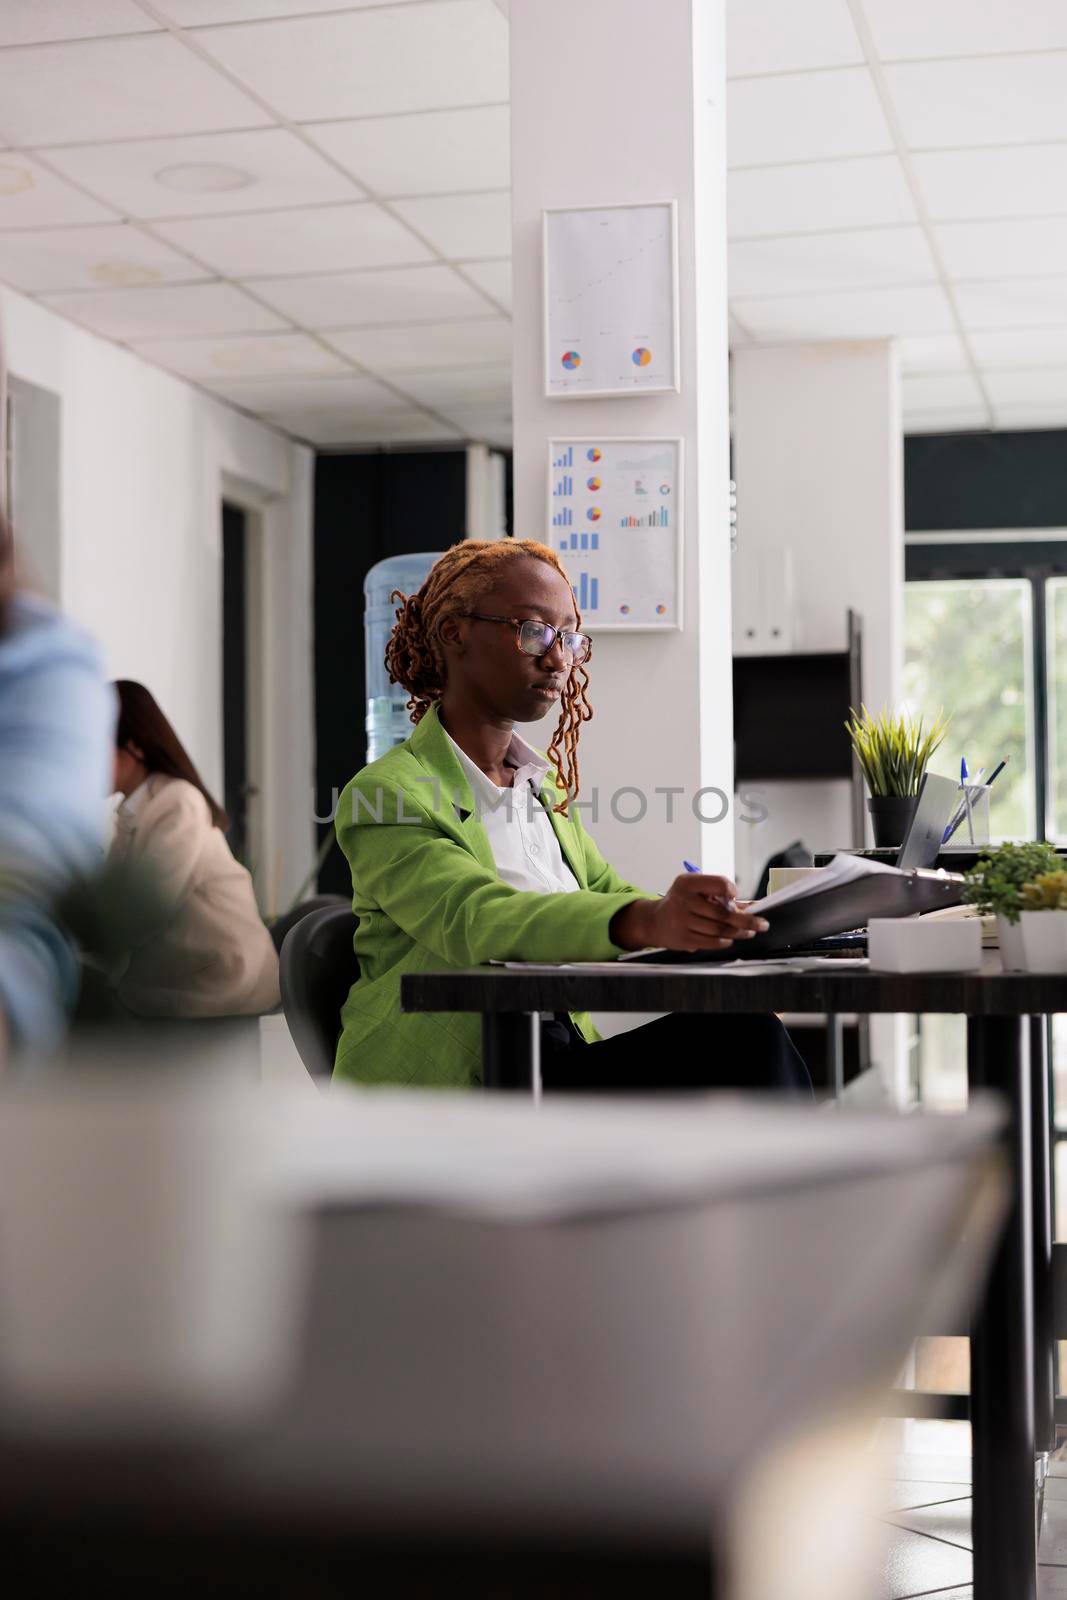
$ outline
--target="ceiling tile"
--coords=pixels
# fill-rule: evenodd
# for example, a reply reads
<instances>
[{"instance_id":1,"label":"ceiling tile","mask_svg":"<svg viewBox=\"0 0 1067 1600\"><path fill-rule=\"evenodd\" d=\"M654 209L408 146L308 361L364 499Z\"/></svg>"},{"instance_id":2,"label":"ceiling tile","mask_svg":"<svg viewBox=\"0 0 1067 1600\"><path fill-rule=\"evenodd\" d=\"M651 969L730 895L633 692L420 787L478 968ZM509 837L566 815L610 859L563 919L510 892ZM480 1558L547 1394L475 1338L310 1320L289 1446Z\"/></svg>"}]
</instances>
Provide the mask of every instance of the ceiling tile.
<instances>
[{"instance_id":1,"label":"ceiling tile","mask_svg":"<svg viewBox=\"0 0 1067 1600\"><path fill-rule=\"evenodd\" d=\"M117 223L99 226L53 229L37 232L0 234L0 278L18 288L36 293L87 288L127 288L145 285L196 281L209 275L181 255L126 224Z\"/></svg>"},{"instance_id":2,"label":"ceiling tile","mask_svg":"<svg viewBox=\"0 0 1067 1600\"><path fill-rule=\"evenodd\" d=\"M11 0L0 8L0 46L10 46L121 34L157 31L161 26L130 0L41 0Z\"/></svg>"},{"instance_id":3,"label":"ceiling tile","mask_svg":"<svg viewBox=\"0 0 1067 1600\"><path fill-rule=\"evenodd\" d=\"M212 391L230 403L264 417L286 431L320 445L336 445L455 437L449 427L408 405L371 379L354 376L330 379L289 379L284 382L247 382L211 385Z\"/></svg>"},{"instance_id":4,"label":"ceiling tile","mask_svg":"<svg viewBox=\"0 0 1067 1600\"><path fill-rule=\"evenodd\" d=\"M902 399L905 416L912 412L922 413L938 410L975 408L984 406L983 397L975 377L970 373L913 375L905 374L902 379Z\"/></svg>"},{"instance_id":5,"label":"ceiling tile","mask_svg":"<svg viewBox=\"0 0 1067 1600\"><path fill-rule=\"evenodd\" d=\"M1055 406L996 406L996 426L1001 431L1060 429L1067 426L1067 404Z\"/></svg>"},{"instance_id":6,"label":"ceiling tile","mask_svg":"<svg viewBox=\"0 0 1067 1600\"><path fill-rule=\"evenodd\" d=\"M510 311L512 299L512 272L510 260L480 262L459 262L465 275L476 283L504 309Z\"/></svg>"},{"instance_id":7,"label":"ceiling tile","mask_svg":"<svg viewBox=\"0 0 1067 1600\"><path fill-rule=\"evenodd\" d=\"M476 317L490 310L485 299L445 265L418 268L320 275L263 281L256 285L257 295L296 322L313 329L348 328L394 323L432 323L447 319Z\"/></svg>"},{"instance_id":8,"label":"ceiling tile","mask_svg":"<svg viewBox=\"0 0 1067 1600\"><path fill-rule=\"evenodd\" d=\"M915 207L896 155L730 171L727 182L728 229L730 236L752 236L911 223L916 220Z\"/></svg>"},{"instance_id":9,"label":"ceiling tile","mask_svg":"<svg viewBox=\"0 0 1067 1600\"><path fill-rule=\"evenodd\" d=\"M353 419L372 420L385 411L411 409L402 400L371 378L351 374L337 377L298 377L211 381L210 386L213 392L246 408L275 414L283 409L346 415Z\"/></svg>"},{"instance_id":10,"label":"ceiling tile","mask_svg":"<svg viewBox=\"0 0 1067 1600\"><path fill-rule=\"evenodd\" d=\"M29 145L200 132L268 123L268 114L169 35L157 34L0 51L0 126L11 141Z\"/></svg>"},{"instance_id":11,"label":"ceiling tile","mask_svg":"<svg viewBox=\"0 0 1067 1600\"><path fill-rule=\"evenodd\" d=\"M1046 275L1053 271L1067 271L1067 217L938 224L935 231L948 271L958 279L987 279Z\"/></svg>"},{"instance_id":12,"label":"ceiling tile","mask_svg":"<svg viewBox=\"0 0 1067 1600\"><path fill-rule=\"evenodd\" d=\"M1002 332L975 332L970 335L970 343L977 359L985 371L994 371L999 368L1014 368L1056 366L1067 367L1067 325L1058 328L1036 329L1020 328Z\"/></svg>"},{"instance_id":13,"label":"ceiling tile","mask_svg":"<svg viewBox=\"0 0 1067 1600\"><path fill-rule=\"evenodd\" d=\"M72 225L115 220L115 212L82 194L27 155L13 152L0 157L0 229Z\"/></svg>"},{"instance_id":14,"label":"ceiling tile","mask_svg":"<svg viewBox=\"0 0 1067 1600\"><path fill-rule=\"evenodd\" d=\"M966 56L1050 49L1067 46L1067 14L1061 0L1028 0L1013 6L989 2L976 4L974 0L941 0L933 6L926 0L862 0L879 55L884 59L915 57Z\"/></svg>"},{"instance_id":15,"label":"ceiling tile","mask_svg":"<svg viewBox=\"0 0 1067 1600\"><path fill-rule=\"evenodd\" d=\"M990 371L985 374L985 382L995 407L1020 405L1058 407L1067 412L1067 364L1059 368L1032 369L1023 371Z\"/></svg>"},{"instance_id":16,"label":"ceiling tile","mask_svg":"<svg viewBox=\"0 0 1067 1600\"><path fill-rule=\"evenodd\" d=\"M359 197L360 187L285 129L271 129L79 147L50 152L50 163L130 216L144 219L217 213L228 213L350 200ZM253 180L242 187L208 192L195 192L161 183L156 176L172 168L221 165L246 174Z\"/></svg>"},{"instance_id":17,"label":"ceiling tile","mask_svg":"<svg viewBox=\"0 0 1067 1600\"><path fill-rule=\"evenodd\" d=\"M956 300L968 329L1033 328L1044 328L1067 323L1067 277L1061 275L982 283L963 283L956 288Z\"/></svg>"},{"instance_id":18,"label":"ceiling tile","mask_svg":"<svg viewBox=\"0 0 1067 1600\"><path fill-rule=\"evenodd\" d=\"M913 413L906 416L904 430L906 434L990 431L989 414L985 406L950 410L940 410L928 413Z\"/></svg>"},{"instance_id":19,"label":"ceiling tile","mask_svg":"<svg viewBox=\"0 0 1067 1600\"><path fill-rule=\"evenodd\" d=\"M403 226L376 204L361 202L337 206L197 219L181 222L155 224L160 234L228 276L240 277L365 268L432 260L432 253Z\"/></svg>"},{"instance_id":20,"label":"ceiling tile","mask_svg":"<svg viewBox=\"0 0 1067 1600\"><path fill-rule=\"evenodd\" d=\"M420 411L388 412L373 420L350 419L342 413L282 411L265 419L294 436L322 448L346 448L439 443L458 445L466 435L459 427Z\"/></svg>"},{"instance_id":21,"label":"ceiling tile","mask_svg":"<svg viewBox=\"0 0 1067 1600\"><path fill-rule=\"evenodd\" d=\"M507 364L460 370L445 370L415 374L409 372L397 377L396 384L420 403L450 413L453 407L510 407L512 391L511 366Z\"/></svg>"},{"instance_id":22,"label":"ceiling tile","mask_svg":"<svg viewBox=\"0 0 1067 1600\"><path fill-rule=\"evenodd\" d=\"M996 145L1060 139L1064 134L1064 58L1052 54L907 64L885 68L887 79L907 143L914 148L963 148L976 145Z\"/></svg>"},{"instance_id":23,"label":"ceiling tile","mask_svg":"<svg viewBox=\"0 0 1067 1600\"><path fill-rule=\"evenodd\" d=\"M315 340L302 333L255 334L229 338L136 341L135 350L150 360L194 381L218 382L253 377L273 377L283 375L313 376L348 371L345 362L325 349Z\"/></svg>"},{"instance_id":24,"label":"ceiling tile","mask_svg":"<svg viewBox=\"0 0 1067 1600\"><path fill-rule=\"evenodd\" d=\"M508 255L511 247L511 211L510 194L506 191L478 195L439 197L394 202L396 211L417 228L445 256L452 259L493 258Z\"/></svg>"},{"instance_id":25,"label":"ceiling tile","mask_svg":"<svg viewBox=\"0 0 1067 1600\"><path fill-rule=\"evenodd\" d=\"M726 69L729 77L861 63L863 55L845 0L806 0L802 7L793 0L732 0L726 7Z\"/></svg>"},{"instance_id":26,"label":"ceiling tile","mask_svg":"<svg viewBox=\"0 0 1067 1600\"><path fill-rule=\"evenodd\" d=\"M933 335L904 335L898 339L897 344L902 372L907 373L925 373L959 371L968 369L967 354L959 337L954 334L937 334Z\"/></svg>"},{"instance_id":27,"label":"ceiling tile","mask_svg":"<svg viewBox=\"0 0 1067 1600\"><path fill-rule=\"evenodd\" d=\"M731 298L761 295L790 294L836 288L857 289L936 281L937 273L923 230L917 226L733 241L728 245L728 279Z\"/></svg>"},{"instance_id":28,"label":"ceiling tile","mask_svg":"<svg viewBox=\"0 0 1067 1600\"><path fill-rule=\"evenodd\" d=\"M920 153L912 158L930 215L936 220L946 220L1052 214L1062 211L1067 187L1067 143Z\"/></svg>"},{"instance_id":29,"label":"ceiling tile","mask_svg":"<svg viewBox=\"0 0 1067 1600\"><path fill-rule=\"evenodd\" d=\"M266 331L285 328L283 322L233 285L213 283L181 287L47 295L42 299L54 309L106 337L121 340L173 337L208 337L218 334Z\"/></svg>"},{"instance_id":30,"label":"ceiling tile","mask_svg":"<svg viewBox=\"0 0 1067 1600\"><path fill-rule=\"evenodd\" d=\"M308 125L306 132L325 150L380 196L387 197L457 191L506 188L510 181L510 111L506 105L359 120L337 123Z\"/></svg>"},{"instance_id":31,"label":"ceiling tile","mask_svg":"<svg viewBox=\"0 0 1067 1600\"><path fill-rule=\"evenodd\" d=\"M906 333L951 332L954 324L945 291L932 285L915 287L760 299L738 299L733 302L734 312L745 329L755 339L793 341L813 339L878 339Z\"/></svg>"},{"instance_id":32,"label":"ceiling tile","mask_svg":"<svg viewBox=\"0 0 1067 1600\"><path fill-rule=\"evenodd\" d=\"M292 120L328 119L504 102L508 96L508 24L490 0L440 0L433 5L397 5L303 19L198 31L194 36L210 53Z\"/></svg>"},{"instance_id":33,"label":"ceiling tile","mask_svg":"<svg viewBox=\"0 0 1067 1600\"><path fill-rule=\"evenodd\" d=\"M506 412L491 408L458 408L448 412L449 419L461 430L463 436L510 449L513 439L513 426L510 408Z\"/></svg>"},{"instance_id":34,"label":"ceiling tile","mask_svg":"<svg viewBox=\"0 0 1067 1600\"><path fill-rule=\"evenodd\" d=\"M811 73L736 82L727 85L728 162L731 167L822 159L891 151L892 140L869 74L865 69L846 69L831 73Z\"/></svg>"},{"instance_id":35,"label":"ceiling tile","mask_svg":"<svg viewBox=\"0 0 1067 1600\"><path fill-rule=\"evenodd\" d=\"M510 322L502 317L485 320L456 322L414 327L369 329L331 335L329 342L339 350L374 371L391 374L437 367L475 366L511 360L512 330Z\"/></svg>"},{"instance_id":36,"label":"ceiling tile","mask_svg":"<svg viewBox=\"0 0 1067 1600\"><path fill-rule=\"evenodd\" d=\"M362 6L388 4L391 0L157 0L160 9L172 21L186 27L274 19L315 13L358 9ZM393 0L394 4L404 0Z\"/></svg>"}]
</instances>

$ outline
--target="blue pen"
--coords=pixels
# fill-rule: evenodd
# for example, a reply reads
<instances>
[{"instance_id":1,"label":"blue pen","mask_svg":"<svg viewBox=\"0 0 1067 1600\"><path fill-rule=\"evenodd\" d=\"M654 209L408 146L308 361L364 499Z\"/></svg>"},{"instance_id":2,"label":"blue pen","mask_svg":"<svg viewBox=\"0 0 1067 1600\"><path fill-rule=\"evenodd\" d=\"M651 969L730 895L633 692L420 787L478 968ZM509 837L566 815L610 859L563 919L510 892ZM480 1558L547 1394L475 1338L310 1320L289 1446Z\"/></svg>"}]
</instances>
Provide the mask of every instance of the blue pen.
<instances>
[{"instance_id":1,"label":"blue pen","mask_svg":"<svg viewBox=\"0 0 1067 1600\"><path fill-rule=\"evenodd\" d=\"M683 867L687 873L698 873L701 869L687 860L683 858ZM727 901L721 901L729 911L733 912L737 910L737 901L732 899Z\"/></svg>"}]
</instances>

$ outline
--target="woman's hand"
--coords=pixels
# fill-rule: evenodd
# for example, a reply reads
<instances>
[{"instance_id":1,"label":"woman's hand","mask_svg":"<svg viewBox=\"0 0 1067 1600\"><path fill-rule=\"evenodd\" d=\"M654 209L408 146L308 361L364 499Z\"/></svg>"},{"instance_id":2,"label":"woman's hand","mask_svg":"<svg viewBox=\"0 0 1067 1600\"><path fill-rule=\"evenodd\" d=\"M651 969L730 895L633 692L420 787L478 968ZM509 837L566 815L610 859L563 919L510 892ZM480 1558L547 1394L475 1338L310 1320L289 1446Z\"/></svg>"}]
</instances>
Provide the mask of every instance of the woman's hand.
<instances>
[{"instance_id":1,"label":"woman's hand","mask_svg":"<svg viewBox=\"0 0 1067 1600\"><path fill-rule=\"evenodd\" d=\"M617 946L629 950L656 947L685 951L722 949L736 940L749 939L770 926L763 918L729 907L736 900L737 888L729 879L717 875L685 873L676 878L664 896L654 900L636 900L615 915L610 925L609 936Z\"/></svg>"}]
</instances>

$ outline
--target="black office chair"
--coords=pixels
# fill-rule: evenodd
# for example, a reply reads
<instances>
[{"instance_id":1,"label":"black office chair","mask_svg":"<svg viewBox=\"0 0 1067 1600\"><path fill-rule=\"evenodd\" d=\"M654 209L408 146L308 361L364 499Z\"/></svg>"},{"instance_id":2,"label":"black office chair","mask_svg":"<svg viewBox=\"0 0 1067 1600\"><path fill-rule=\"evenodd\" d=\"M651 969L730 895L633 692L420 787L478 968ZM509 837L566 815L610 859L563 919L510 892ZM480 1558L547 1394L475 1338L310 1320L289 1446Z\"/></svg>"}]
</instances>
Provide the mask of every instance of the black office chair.
<instances>
[{"instance_id":1,"label":"black office chair","mask_svg":"<svg viewBox=\"0 0 1067 1600\"><path fill-rule=\"evenodd\" d=\"M359 976L359 965L352 946L358 919L346 903L325 906L300 918L285 937L280 956L280 983L283 1011L301 1059L312 1078L328 1080L332 1074L338 1037L341 1030L340 1014L350 988Z\"/></svg>"},{"instance_id":2,"label":"black office chair","mask_svg":"<svg viewBox=\"0 0 1067 1600\"><path fill-rule=\"evenodd\" d=\"M331 907L350 906L350 898L340 894L321 894L308 898L278 917L268 926L275 949L280 954L283 943L290 930L304 917L315 911Z\"/></svg>"}]
</instances>

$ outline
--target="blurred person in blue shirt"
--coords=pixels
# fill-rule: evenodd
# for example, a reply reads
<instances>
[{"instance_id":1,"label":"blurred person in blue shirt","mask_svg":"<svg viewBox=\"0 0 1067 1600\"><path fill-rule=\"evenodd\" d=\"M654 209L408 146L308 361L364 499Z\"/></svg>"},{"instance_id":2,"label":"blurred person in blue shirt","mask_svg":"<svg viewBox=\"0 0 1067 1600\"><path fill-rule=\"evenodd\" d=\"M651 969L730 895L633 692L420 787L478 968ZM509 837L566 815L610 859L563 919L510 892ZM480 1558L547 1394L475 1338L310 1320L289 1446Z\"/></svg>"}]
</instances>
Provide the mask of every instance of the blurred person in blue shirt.
<instances>
[{"instance_id":1,"label":"blurred person in blue shirt","mask_svg":"<svg viewBox=\"0 0 1067 1600\"><path fill-rule=\"evenodd\" d=\"M54 906L72 884L100 870L107 814L102 799L110 786L114 700L103 679L97 648L86 634L43 601L17 588L10 531L0 520L0 1061L43 1053L57 1043L78 993L79 965L76 947L55 917Z\"/></svg>"}]
</instances>

